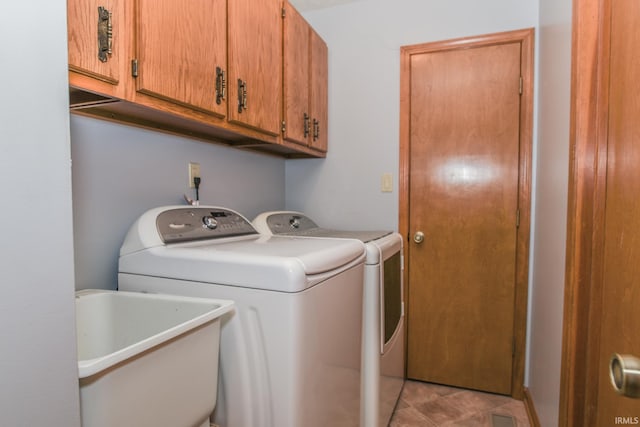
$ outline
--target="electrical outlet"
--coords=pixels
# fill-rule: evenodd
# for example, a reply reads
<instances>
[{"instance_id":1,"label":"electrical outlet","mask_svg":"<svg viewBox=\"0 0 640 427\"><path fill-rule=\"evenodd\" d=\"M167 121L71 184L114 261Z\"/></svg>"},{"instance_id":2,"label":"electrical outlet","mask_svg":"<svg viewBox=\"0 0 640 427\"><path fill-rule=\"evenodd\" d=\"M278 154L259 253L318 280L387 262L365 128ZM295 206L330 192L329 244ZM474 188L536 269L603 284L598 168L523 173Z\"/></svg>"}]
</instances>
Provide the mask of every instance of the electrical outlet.
<instances>
[{"instance_id":1,"label":"electrical outlet","mask_svg":"<svg viewBox=\"0 0 640 427\"><path fill-rule=\"evenodd\" d=\"M195 188L194 179L196 177L201 177L200 172L200 164L198 163L190 162L188 166L189 186L189 188Z\"/></svg>"},{"instance_id":2,"label":"electrical outlet","mask_svg":"<svg viewBox=\"0 0 640 427\"><path fill-rule=\"evenodd\" d=\"M385 173L382 175L381 184L381 191L384 192L392 192L393 190L393 177L391 173Z\"/></svg>"}]
</instances>

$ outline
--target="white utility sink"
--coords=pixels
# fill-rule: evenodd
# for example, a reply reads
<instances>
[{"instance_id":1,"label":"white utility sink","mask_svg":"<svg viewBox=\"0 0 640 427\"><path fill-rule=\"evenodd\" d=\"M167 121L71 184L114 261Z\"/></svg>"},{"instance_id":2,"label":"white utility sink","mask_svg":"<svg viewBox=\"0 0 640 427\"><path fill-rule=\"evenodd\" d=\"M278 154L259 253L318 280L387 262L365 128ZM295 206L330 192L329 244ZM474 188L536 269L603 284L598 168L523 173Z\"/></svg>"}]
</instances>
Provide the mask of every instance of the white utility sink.
<instances>
[{"instance_id":1,"label":"white utility sink","mask_svg":"<svg viewBox=\"0 0 640 427\"><path fill-rule=\"evenodd\" d=\"M208 426L209 415L216 405L220 324L220 317L233 309L233 301L179 296L103 290L84 290L76 292L76 315L80 396L83 427L153 427L164 426L181 427Z\"/></svg>"}]
</instances>

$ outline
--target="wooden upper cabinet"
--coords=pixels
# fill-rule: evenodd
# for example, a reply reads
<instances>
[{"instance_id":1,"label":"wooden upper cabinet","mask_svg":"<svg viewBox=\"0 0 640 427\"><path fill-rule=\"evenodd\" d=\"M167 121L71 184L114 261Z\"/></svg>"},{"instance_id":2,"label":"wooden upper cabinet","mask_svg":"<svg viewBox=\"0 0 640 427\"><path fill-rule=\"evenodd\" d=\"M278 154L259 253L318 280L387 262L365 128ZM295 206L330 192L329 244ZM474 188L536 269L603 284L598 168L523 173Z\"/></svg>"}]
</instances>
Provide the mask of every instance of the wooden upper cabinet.
<instances>
[{"instance_id":1,"label":"wooden upper cabinet","mask_svg":"<svg viewBox=\"0 0 640 427\"><path fill-rule=\"evenodd\" d=\"M280 134L280 120L282 101L282 10L280 0L231 0L228 5L228 92L229 96L228 117L231 122L245 126L276 136Z\"/></svg>"},{"instance_id":2,"label":"wooden upper cabinet","mask_svg":"<svg viewBox=\"0 0 640 427\"><path fill-rule=\"evenodd\" d=\"M284 73L283 92L284 106L283 110L284 132L284 140L307 146L322 152L326 152L327 146L327 98L328 52L326 44L297 11L292 5L285 1L284 10L284 46L283 67Z\"/></svg>"},{"instance_id":3,"label":"wooden upper cabinet","mask_svg":"<svg viewBox=\"0 0 640 427\"><path fill-rule=\"evenodd\" d=\"M310 76L311 100L311 134L310 147L326 153L328 146L328 49L326 44L312 28L310 32L311 57Z\"/></svg>"},{"instance_id":4,"label":"wooden upper cabinet","mask_svg":"<svg viewBox=\"0 0 640 427\"><path fill-rule=\"evenodd\" d=\"M283 91L284 112L283 119L285 124L283 137L288 141L304 145L308 145L311 132L311 121L309 81L310 71L309 49L310 45L310 27L301 15L286 1L284 7L285 12L284 25L284 47L283 68L284 72Z\"/></svg>"},{"instance_id":5,"label":"wooden upper cabinet","mask_svg":"<svg viewBox=\"0 0 640 427\"><path fill-rule=\"evenodd\" d=\"M70 109L75 113L213 141L289 157L323 157L326 150L326 46L297 11L280 0L68 0L68 49L70 96ZM284 27L283 12L290 15ZM283 120L288 124L283 135Z\"/></svg>"},{"instance_id":6,"label":"wooden upper cabinet","mask_svg":"<svg viewBox=\"0 0 640 427\"><path fill-rule=\"evenodd\" d=\"M226 37L226 0L192 0L186 1L164 0L137 0L136 21L136 54L137 66L136 91L173 102L222 117L226 116L226 74L227 50Z\"/></svg>"},{"instance_id":7,"label":"wooden upper cabinet","mask_svg":"<svg viewBox=\"0 0 640 427\"><path fill-rule=\"evenodd\" d=\"M126 60L126 35L124 2L120 0L68 0L67 4L68 12L68 58L70 74L70 82L72 86L82 86L89 90L115 96L124 94L121 83L124 70L122 66Z\"/></svg>"}]
</instances>

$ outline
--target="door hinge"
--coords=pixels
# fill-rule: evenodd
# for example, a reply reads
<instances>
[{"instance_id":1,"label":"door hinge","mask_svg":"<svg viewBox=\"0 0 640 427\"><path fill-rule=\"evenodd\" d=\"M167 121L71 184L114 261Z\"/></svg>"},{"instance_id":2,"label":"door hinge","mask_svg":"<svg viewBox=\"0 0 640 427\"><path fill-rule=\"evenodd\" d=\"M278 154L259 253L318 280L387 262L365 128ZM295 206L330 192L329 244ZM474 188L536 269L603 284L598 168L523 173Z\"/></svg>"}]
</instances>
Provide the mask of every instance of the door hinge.
<instances>
[{"instance_id":1,"label":"door hinge","mask_svg":"<svg viewBox=\"0 0 640 427\"><path fill-rule=\"evenodd\" d=\"M286 121L284 120L282 120L281 125L281 132L284 134L286 131Z\"/></svg>"},{"instance_id":2,"label":"door hinge","mask_svg":"<svg viewBox=\"0 0 640 427\"><path fill-rule=\"evenodd\" d=\"M134 77L138 77L138 61L137 59L133 59L131 62L131 68L132 76Z\"/></svg>"},{"instance_id":3,"label":"door hinge","mask_svg":"<svg viewBox=\"0 0 640 427\"><path fill-rule=\"evenodd\" d=\"M281 12L281 17L284 18L286 17L286 11L285 7L282 7Z\"/></svg>"},{"instance_id":4,"label":"door hinge","mask_svg":"<svg viewBox=\"0 0 640 427\"><path fill-rule=\"evenodd\" d=\"M520 224L520 209L517 209L516 214L516 228L519 228Z\"/></svg>"},{"instance_id":5,"label":"door hinge","mask_svg":"<svg viewBox=\"0 0 640 427\"><path fill-rule=\"evenodd\" d=\"M522 95L523 93L523 78L524 77L520 76L519 81L519 94Z\"/></svg>"}]
</instances>

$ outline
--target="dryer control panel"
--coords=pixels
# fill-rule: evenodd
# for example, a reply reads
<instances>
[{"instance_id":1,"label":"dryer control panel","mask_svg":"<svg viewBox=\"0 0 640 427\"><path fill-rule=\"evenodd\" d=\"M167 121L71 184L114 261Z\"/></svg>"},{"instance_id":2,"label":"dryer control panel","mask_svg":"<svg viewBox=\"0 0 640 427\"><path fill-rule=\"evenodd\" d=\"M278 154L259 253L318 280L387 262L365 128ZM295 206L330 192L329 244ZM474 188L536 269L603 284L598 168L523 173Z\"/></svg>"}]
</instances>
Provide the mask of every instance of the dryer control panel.
<instances>
[{"instance_id":1,"label":"dryer control panel","mask_svg":"<svg viewBox=\"0 0 640 427\"><path fill-rule=\"evenodd\" d=\"M222 238L258 234L249 221L241 215L229 209L208 207L186 207L166 210L158 214L156 221L157 230L164 243L174 243L216 238Z\"/></svg>"},{"instance_id":2,"label":"dryer control panel","mask_svg":"<svg viewBox=\"0 0 640 427\"><path fill-rule=\"evenodd\" d=\"M276 213L268 216L266 221L269 228L273 234L290 234L295 233L296 235L305 232L305 231L317 229L318 227L311 219L304 215L295 213L288 213L284 212L282 213Z\"/></svg>"},{"instance_id":3,"label":"dryer control panel","mask_svg":"<svg viewBox=\"0 0 640 427\"><path fill-rule=\"evenodd\" d=\"M343 238L355 239L360 240L365 243L381 238L392 233L392 231L376 230L354 231L329 229L319 227L315 222L305 215L297 212L289 211L290 212L282 211L281 212L265 213L259 215L254 221L255 227L263 233L273 235L299 236L310 237Z\"/></svg>"}]
</instances>

